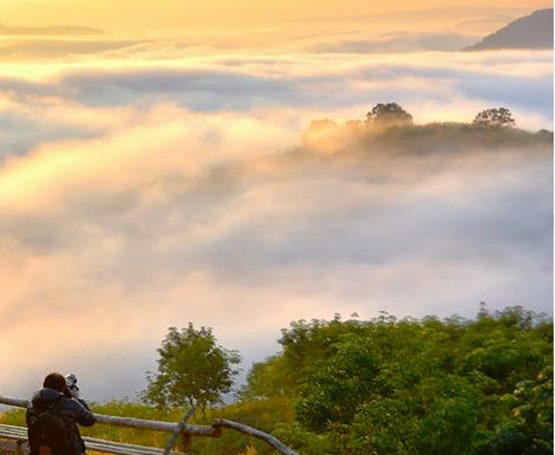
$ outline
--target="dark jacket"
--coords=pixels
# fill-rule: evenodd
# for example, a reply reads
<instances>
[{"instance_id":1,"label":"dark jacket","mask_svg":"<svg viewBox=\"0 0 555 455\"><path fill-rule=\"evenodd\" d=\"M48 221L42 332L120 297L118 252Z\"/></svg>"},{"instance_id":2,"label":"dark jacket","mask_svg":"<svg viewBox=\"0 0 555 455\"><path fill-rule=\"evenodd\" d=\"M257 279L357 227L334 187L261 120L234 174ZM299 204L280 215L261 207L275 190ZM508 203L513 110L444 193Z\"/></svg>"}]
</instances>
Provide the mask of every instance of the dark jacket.
<instances>
[{"instance_id":1,"label":"dark jacket","mask_svg":"<svg viewBox=\"0 0 555 455\"><path fill-rule=\"evenodd\" d=\"M45 410L49 410L63 419L67 426L69 437L69 450L68 455L81 455L85 453L85 446L78 429L77 424L84 426L92 426L95 422L95 418L84 400L77 400L69 397L55 390L47 388L43 388L35 393L32 398L31 403L27 410L26 417L27 427L29 428L38 414Z\"/></svg>"}]
</instances>

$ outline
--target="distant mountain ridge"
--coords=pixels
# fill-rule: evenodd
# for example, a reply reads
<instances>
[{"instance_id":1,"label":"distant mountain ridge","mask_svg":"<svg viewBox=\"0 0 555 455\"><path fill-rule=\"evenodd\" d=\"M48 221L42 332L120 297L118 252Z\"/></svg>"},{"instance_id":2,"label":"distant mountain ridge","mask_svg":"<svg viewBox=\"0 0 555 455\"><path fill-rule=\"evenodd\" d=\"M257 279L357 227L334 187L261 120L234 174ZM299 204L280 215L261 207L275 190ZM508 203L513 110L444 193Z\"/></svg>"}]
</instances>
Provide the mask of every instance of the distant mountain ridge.
<instances>
[{"instance_id":1,"label":"distant mountain ridge","mask_svg":"<svg viewBox=\"0 0 555 455\"><path fill-rule=\"evenodd\" d=\"M553 9L542 9L534 12L530 15L519 18L515 20L499 30L487 36L480 42L472 46L463 49L463 51L474 51L498 49L548 49L553 48Z\"/></svg>"},{"instance_id":2,"label":"distant mountain ridge","mask_svg":"<svg viewBox=\"0 0 555 455\"><path fill-rule=\"evenodd\" d=\"M38 36L53 35L51 36L84 35L95 35L104 34L104 31L94 28L88 27L67 25L59 26L31 27L17 26L8 26L0 23L0 35Z\"/></svg>"}]
</instances>

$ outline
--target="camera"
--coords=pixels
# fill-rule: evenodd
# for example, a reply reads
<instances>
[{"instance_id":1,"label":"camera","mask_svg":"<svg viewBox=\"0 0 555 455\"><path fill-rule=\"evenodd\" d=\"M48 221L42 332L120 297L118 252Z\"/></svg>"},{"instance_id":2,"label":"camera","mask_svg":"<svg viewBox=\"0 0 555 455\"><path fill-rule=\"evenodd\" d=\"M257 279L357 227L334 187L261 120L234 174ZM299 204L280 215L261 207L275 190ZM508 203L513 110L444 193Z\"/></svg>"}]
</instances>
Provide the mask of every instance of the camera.
<instances>
[{"instance_id":1,"label":"camera","mask_svg":"<svg viewBox=\"0 0 555 455\"><path fill-rule=\"evenodd\" d=\"M73 374L70 374L66 375L65 380L66 378L66 385L70 395L75 398L79 398L79 388L77 385L77 379L76 375L72 373Z\"/></svg>"}]
</instances>

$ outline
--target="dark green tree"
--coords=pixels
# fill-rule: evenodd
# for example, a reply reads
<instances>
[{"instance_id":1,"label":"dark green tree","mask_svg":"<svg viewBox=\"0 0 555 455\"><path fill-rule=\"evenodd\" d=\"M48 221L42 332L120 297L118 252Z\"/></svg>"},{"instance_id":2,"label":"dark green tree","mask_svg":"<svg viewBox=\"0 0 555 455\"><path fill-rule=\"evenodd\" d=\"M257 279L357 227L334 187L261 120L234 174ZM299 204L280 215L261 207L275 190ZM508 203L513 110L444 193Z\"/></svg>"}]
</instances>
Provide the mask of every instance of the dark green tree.
<instances>
[{"instance_id":1,"label":"dark green tree","mask_svg":"<svg viewBox=\"0 0 555 455\"><path fill-rule=\"evenodd\" d=\"M379 103L372 108L366 115L367 122L373 124L383 125L387 126L392 125L405 125L412 124L413 117L396 103Z\"/></svg>"},{"instance_id":2,"label":"dark green tree","mask_svg":"<svg viewBox=\"0 0 555 455\"><path fill-rule=\"evenodd\" d=\"M398 319L385 313L369 321L342 321L338 316L331 321L298 321L282 332L282 353L256 366L246 388L255 397L272 397L276 384L287 384L288 388L279 387L279 391L295 403L296 421L275 426L275 434L303 454L312 455L367 454L422 454L499 455L503 454L546 455L553 452L553 391L552 387L553 323L544 316L515 306L490 313L483 303L476 318L471 320L456 316L441 320L436 317Z\"/></svg>"},{"instance_id":3,"label":"dark green tree","mask_svg":"<svg viewBox=\"0 0 555 455\"><path fill-rule=\"evenodd\" d=\"M335 353L329 358L319 364L319 368L308 378L302 398L297 407L297 413L300 420L307 428L317 432L325 431L330 424L336 423L349 424L356 412L358 406L364 402L371 392L374 378L378 370L378 360L374 352L373 345L370 340L357 338L352 336L346 336L343 341L334 346Z\"/></svg>"},{"instance_id":4,"label":"dark green tree","mask_svg":"<svg viewBox=\"0 0 555 455\"><path fill-rule=\"evenodd\" d=\"M509 109L502 107L497 108L492 108L484 110L477 114L473 121L474 125L490 129L506 128L515 126L515 121Z\"/></svg>"},{"instance_id":5,"label":"dark green tree","mask_svg":"<svg viewBox=\"0 0 555 455\"><path fill-rule=\"evenodd\" d=\"M276 356L268 357L264 362L257 362L253 364L247 378L247 384L243 386L238 395L242 401L255 400L277 397L286 397L293 394L294 390L290 381L285 380L284 373L288 367L283 356Z\"/></svg>"},{"instance_id":6,"label":"dark green tree","mask_svg":"<svg viewBox=\"0 0 555 455\"><path fill-rule=\"evenodd\" d=\"M158 366L156 373L147 372L147 388L143 395L144 401L159 407L182 406L186 405L204 408L208 405L220 401L222 394L229 392L233 383L233 377L239 371L234 367L242 361L238 351L228 350L218 345L211 329L202 327L197 331L190 322L187 328L178 329L171 327L158 350L159 358L157 362Z\"/></svg>"}]
</instances>

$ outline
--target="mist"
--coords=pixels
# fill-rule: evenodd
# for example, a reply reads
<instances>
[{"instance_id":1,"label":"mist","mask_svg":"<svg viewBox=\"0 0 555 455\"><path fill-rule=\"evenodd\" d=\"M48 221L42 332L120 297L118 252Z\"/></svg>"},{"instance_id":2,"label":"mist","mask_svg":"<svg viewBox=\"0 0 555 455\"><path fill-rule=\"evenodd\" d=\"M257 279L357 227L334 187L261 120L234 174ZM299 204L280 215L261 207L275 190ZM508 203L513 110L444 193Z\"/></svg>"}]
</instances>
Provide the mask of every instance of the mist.
<instances>
[{"instance_id":1,"label":"mist","mask_svg":"<svg viewBox=\"0 0 555 455\"><path fill-rule=\"evenodd\" d=\"M536 130L552 127L552 51L467 54L442 51L478 32L484 24L466 24L471 31L428 30L420 23L410 34L368 37L361 29L346 33L345 23L330 30L286 26L238 34L231 42L216 33L206 45L198 36L157 39L107 36L5 39L0 64L0 228L1 352L5 374L0 375L1 394L28 397L50 370L77 373L85 399L132 398L144 387L144 372L155 367L156 351L169 326L211 326L221 344L244 354L243 370L277 351L280 329L297 319L332 318L335 313L371 318L383 310L399 316L450 315L474 316L483 300L492 310L518 304L535 311L552 312L552 137ZM417 127L376 132L364 123L365 114L375 103L397 101L414 116ZM511 109L521 130L482 134L465 127L481 109L501 105ZM265 33L271 53L256 52L255 38ZM385 39L396 53L376 53L376 42ZM436 51L422 51L432 39L444 37ZM366 45L348 53L350 44L363 40ZM288 39L280 43L286 28Z\"/></svg>"},{"instance_id":2,"label":"mist","mask_svg":"<svg viewBox=\"0 0 555 455\"><path fill-rule=\"evenodd\" d=\"M145 370L153 367L155 350L169 326L184 326L189 322L212 327L224 346L241 350L248 364L276 352L279 330L298 318L331 318L336 313L369 318L384 310L398 316L453 315L473 316L483 300L493 309L515 305L550 313L552 298L552 171L551 138L518 131L489 135L452 125L371 131L337 124L320 132L316 122L291 146L281 141L286 136L269 123L238 117L191 114L173 107L159 108L157 114L109 140L47 149L9 161L2 170L0 188L3 300L1 311L2 353L12 377L3 377L1 386L7 393L24 394L37 385L45 370L76 371L92 398L132 396L142 388ZM26 183L22 172L33 175L33 185Z\"/></svg>"}]
</instances>

